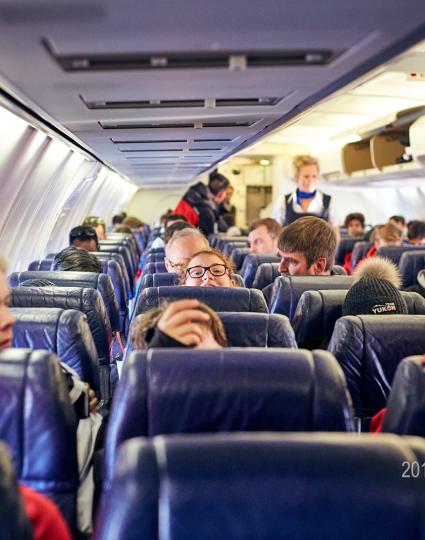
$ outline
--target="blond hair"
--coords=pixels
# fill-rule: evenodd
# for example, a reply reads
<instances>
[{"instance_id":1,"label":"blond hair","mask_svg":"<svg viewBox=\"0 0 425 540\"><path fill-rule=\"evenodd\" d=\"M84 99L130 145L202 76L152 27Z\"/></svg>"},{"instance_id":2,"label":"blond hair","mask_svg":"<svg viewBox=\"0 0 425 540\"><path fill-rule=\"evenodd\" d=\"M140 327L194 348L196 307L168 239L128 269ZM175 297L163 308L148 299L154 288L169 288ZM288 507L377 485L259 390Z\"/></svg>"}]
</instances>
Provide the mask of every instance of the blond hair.
<instances>
[{"instance_id":1,"label":"blond hair","mask_svg":"<svg viewBox=\"0 0 425 540\"><path fill-rule=\"evenodd\" d=\"M378 227L375 236L375 240L382 240L386 242L398 242L402 240L402 233L398 227L391 223L386 224Z\"/></svg>"},{"instance_id":2,"label":"blond hair","mask_svg":"<svg viewBox=\"0 0 425 540\"><path fill-rule=\"evenodd\" d=\"M144 349L148 347L150 339L146 339L151 331L155 329L160 319L164 312L171 303L164 302L158 307L150 310L142 314L137 316L132 325L130 331L130 339L134 349ZM195 309L203 312L209 315L209 320L204 322L198 321L195 323L210 330L216 342L223 347L227 347L227 339L222 322L214 310L202 302L196 307L190 309Z\"/></svg>"},{"instance_id":3,"label":"blond hair","mask_svg":"<svg viewBox=\"0 0 425 540\"><path fill-rule=\"evenodd\" d=\"M292 164L294 169L295 177L297 178L299 174L302 167L305 166L315 165L317 168L319 172L320 169L319 164L319 160L316 158L310 155L298 155L294 157Z\"/></svg>"},{"instance_id":4,"label":"blond hair","mask_svg":"<svg viewBox=\"0 0 425 540\"><path fill-rule=\"evenodd\" d=\"M401 284L401 278L398 267L389 259L383 257L375 256L360 262L353 274L354 282L356 282L365 277L372 277L390 282L397 288L400 288Z\"/></svg>"}]
</instances>

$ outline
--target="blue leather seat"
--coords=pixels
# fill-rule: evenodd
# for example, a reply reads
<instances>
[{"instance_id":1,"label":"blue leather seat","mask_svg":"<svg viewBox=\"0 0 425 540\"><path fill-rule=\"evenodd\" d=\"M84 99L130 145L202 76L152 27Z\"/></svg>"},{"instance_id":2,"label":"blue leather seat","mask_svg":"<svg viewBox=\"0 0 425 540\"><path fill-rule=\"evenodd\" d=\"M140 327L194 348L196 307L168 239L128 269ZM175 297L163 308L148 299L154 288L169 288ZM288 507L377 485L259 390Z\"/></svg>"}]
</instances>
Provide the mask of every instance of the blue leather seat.
<instances>
[{"instance_id":1,"label":"blue leather seat","mask_svg":"<svg viewBox=\"0 0 425 540\"><path fill-rule=\"evenodd\" d=\"M352 253L351 264L353 270L361 260L365 257L367 253L373 245L373 242L365 241L360 241L355 243Z\"/></svg>"},{"instance_id":2,"label":"blue leather seat","mask_svg":"<svg viewBox=\"0 0 425 540\"><path fill-rule=\"evenodd\" d=\"M403 286L406 288L417 284L417 276L419 271L425 268L425 245L423 250L413 251L408 251L403 253L400 259L399 264L399 268L403 283Z\"/></svg>"},{"instance_id":3,"label":"blue leather seat","mask_svg":"<svg viewBox=\"0 0 425 540\"><path fill-rule=\"evenodd\" d=\"M23 502L19 491L14 469L9 451L3 443L0 443L0 525L1 536L2 540L33 540L32 528L25 511Z\"/></svg>"},{"instance_id":4,"label":"blue leather seat","mask_svg":"<svg viewBox=\"0 0 425 540\"><path fill-rule=\"evenodd\" d=\"M396 369L401 360L409 355L420 354L425 350L425 315L363 315L342 317L336 322L334 331L328 348L335 356L343 369L356 412L357 416L364 417L371 416L385 406L388 398Z\"/></svg>"},{"instance_id":5,"label":"blue leather seat","mask_svg":"<svg viewBox=\"0 0 425 540\"><path fill-rule=\"evenodd\" d=\"M18 479L29 487L46 495L56 502L70 525L75 526L75 511L76 493L79 481L77 462L76 436L77 422L58 360L55 356L45 351L6 349L0 352L0 406L2 412L0 416L0 438L10 449Z\"/></svg>"},{"instance_id":6,"label":"blue leather seat","mask_svg":"<svg viewBox=\"0 0 425 540\"><path fill-rule=\"evenodd\" d=\"M118 308L119 326L120 331L125 335L127 335L128 329L128 303L129 297L127 294L125 284L119 264L115 261L111 260L106 261L104 260L100 260L102 268L102 273L110 276L114 290Z\"/></svg>"},{"instance_id":7,"label":"blue leather seat","mask_svg":"<svg viewBox=\"0 0 425 540\"><path fill-rule=\"evenodd\" d=\"M168 300L173 301L188 298L195 298L208 305L216 311L224 311L253 312L267 313L268 312L263 295L260 291L238 287L233 288L215 287L163 286L165 287L157 287L145 288L138 297L134 308L133 317L154 307L158 307L160 300Z\"/></svg>"},{"instance_id":8,"label":"blue leather seat","mask_svg":"<svg viewBox=\"0 0 425 540\"><path fill-rule=\"evenodd\" d=\"M99 241L99 248L101 252L111 253L115 253L120 254L123 258L129 278L131 284L132 283L136 272L133 261L132 256L129 250L126 246L116 243L109 241Z\"/></svg>"},{"instance_id":9,"label":"blue leather seat","mask_svg":"<svg viewBox=\"0 0 425 540\"><path fill-rule=\"evenodd\" d=\"M165 254L165 249L162 247L158 248L153 248L149 249L146 253L148 256L149 254L156 255L163 255L164 258Z\"/></svg>"},{"instance_id":10,"label":"blue leather seat","mask_svg":"<svg viewBox=\"0 0 425 540\"><path fill-rule=\"evenodd\" d=\"M249 242L245 240L241 241L236 240L234 241L230 241L225 243L223 250L222 250L224 255L228 257L231 257L233 251L238 248L245 248L249 247Z\"/></svg>"},{"instance_id":11,"label":"blue leather seat","mask_svg":"<svg viewBox=\"0 0 425 540\"><path fill-rule=\"evenodd\" d=\"M234 263L237 271L241 269L245 258L249 253L250 255L250 248L248 247L239 247L241 248L236 248L232 250L230 257L230 258Z\"/></svg>"},{"instance_id":12,"label":"blue leather seat","mask_svg":"<svg viewBox=\"0 0 425 540\"><path fill-rule=\"evenodd\" d=\"M168 272L167 271L167 270L164 262L152 262L154 263L149 263L144 266L143 271L143 276L147 274L162 273Z\"/></svg>"},{"instance_id":13,"label":"blue leather seat","mask_svg":"<svg viewBox=\"0 0 425 540\"><path fill-rule=\"evenodd\" d=\"M164 262L165 253L157 253L153 254L151 253L147 255L145 259L145 265L150 263L163 262Z\"/></svg>"},{"instance_id":14,"label":"blue leather seat","mask_svg":"<svg viewBox=\"0 0 425 540\"><path fill-rule=\"evenodd\" d=\"M227 243L239 242L240 244L245 243L246 246L249 246L248 236L220 236L217 240L215 245L215 249L216 249L223 252L224 249Z\"/></svg>"},{"instance_id":15,"label":"blue leather seat","mask_svg":"<svg viewBox=\"0 0 425 540\"><path fill-rule=\"evenodd\" d=\"M145 274L142 279L140 289L143 289L149 287L167 286L178 285L179 280L178 275L174 273L164 272L160 272L152 274Z\"/></svg>"},{"instance_id":16,"label":"blue leather seat","mask_svg":"<svg viewBox=\"0 0 425 540\"><path fill-rule=\"evenodd\" d=\"M218 314L222 320L228 340L229 346L234 347L244 347L297 348L294 332L287 317L277 314L255 313L246 313L224 312Z\"/></svg>"},{"instance_id":17,"label":"blue leather seat","mask_svg":"<svg viewBox=\"0 0 425 540\"><path fill-rule=\"evenodd\" d=\"M419 356L412 356L404 359L399 365L395 374L388 402L383 424L383 431L403 435L413 435L425 437L425 368L424 355Z\"/></svg>"},{"instance_id":18,"label":"blue leather seat","mask_svg":"<svg viewBox=\"0 0 425 540\"><path fill-rule=\"evenodd\" d=\"M38 271L14 272L9 277L9 282L11 287L17 287L23 282L29 279L46 279L60 287L71 287L90 288L97 289L102 296L111 325L112 331L119 330L119 310L112 282L110 277L104 274L100 274L89 272L78 272Z\"/></svg>"},{"instance_id":19,"label":"blue leather seat","mask_svg":"<svg viewBox=\"0 0 425 540\"><path fill-rule=\"evenodd\" d=\"M86 315L89 327L96 347L98 358L100 364L109 364L110 351L110 347L112 339L112 332L108 316L107 316L103 300L99 292L94 289L89 289L65 287L16 287L11 290L11 307L22 308L58 308L66 310L71 309L80 311Z\"/></svg>"},{"instance_id":20,"label":"blue leather seat","mask_svg":"<svg viewBox=\"0 0 425 540\"><path fill-rule=\"evenodd\" d=\"M53 263L53 259L40 259L31 262L28 267L28 271L49 271L52 269Z\"/></svg>"},{"instance_id":21,"label":"blue leather seat","mask_svg":"<svg viewBox=\"0 0 425 540\"><path fill-rule=\"evenodd\" d=\"M154 436L160 434L230 432L235 431L351 431L353 427L351 405L342 372L334 358L324 350L315 352L281 349L266 350L245 348L241 349L200 350L184 349L153 349L146 352L135 352L126 361L111 411L105 448L106 475L109 479L113 470L118 446L126 439L139 436Z\"/></svg>"},{"instance_id":22,"label":"blue leather seat","mask_svg":"<svg viewBox=\"0 0 425 540\"><path fill-rule=\"evenodd\" d=\"M125 247L128 251L130 255L130 259L132 264L133 270L136 271L138 262L140 257L137 246L129 237L125 238L126 235L119 237L113 237L108 236L107 240L101 240L98 245L109 245L116 244Z\"/></svg>"},{"instance_id":23,"label":"blue leather seat","mask_svg":"<svg viewBox=\"0 0 425 540\"><path fill-rule=\"evenodd\" d=\"M269 262L267 263L263 263L259 265L256 272L254 281L252 287L257 289L262 290L267 286L274 282L275 279L281 275L279 271L279 262Z\"/></svg>"},{"instance_id":24,"label":"blue leather seat","mask_svg":"<svg viewBox=\"0 0 425 540\"><path fill-rule=\"evenodd\" d=\"M330 339L336 322L342 315L342 306L348 290L328 290L310 291L303 292L301 296L291 322L294 329L297 342L299 347L310 349L319 348L327 348ZM419 293L400 291L406 303L409 314L416 314L425 315L425 300Z\"/></svg>"},{"instance_id":25,"label":"blue leather seat","mask_svg":"<svg viewBox=\"0 0 425 540\"><path fill-rule=\"evenodd\" d=\"M393 261L397 266L399 263L402 255L407 252L423 251L425 246L419 246L407 245L405 244L400 246L390 246L382 247L378 249L376 254L379 256L385 257Z\"/></svg>"},{"instance_id":26,"label":"blue leather seat","mask_svg":"<svg viewBox=\"0 0 425 540\"><path fill-rule=\"evenodd\" d=\"M117 232L109 232L107 235L107 239L116 241L117 240L120 242L125 241L131 248L134 254L137 259L140 257L141 253L138 243L135 238L134 234L125 233Z\"/></svg>"},{"instance_id":27,"label":"blue leather seat","mask_svg":"<svg viewBox=\"0 0 425 540\"><path fill-rule=\"evenodd\" d=\"M422 540L425 534L424 515L425 482L422 474L417 480L402 478L403 471L415 463L423 464L425 456L425 442L419 438L384 435L380 437L366 436L355 439L344 434L318 434L313 437L305 434L250 434L190 436L161 436L153 440L137 439L128 442L121 448L111 489L105 494L94 540L157 540L165 538L173 540L199 539L252 540L341 540Z\"/></svg>"},{"instance_id":28,"label":"blue leather seat","mask_svg":"<svg viewBox=\"0 0 425 540\"><path fill-rule=\"evenodd\" d=\"M253 287L253 285L257 270L260 265L264 263L280 263L280 257L276 256L262 255L258 255L248 254L245 258L240 272L244 280L245 284L247 288Z\"/></svg>"},{"instance_id":29,"label":"blue leather seat","mask_svg":"<svg viewBox=\"0 0 425 540\"><path fill-rule=\"evenodd\" d=\"M270 313L279 313L292 319L294 315L299 300L303 292L310 290L347 289L351 286L353 279L349 276L333 275L335 276L282 276L275 279L270 306Z\"/></svg>"},{"instance_id":30,"label":"blue leather seat","mask_svg":"<svg viewBox=\"0 0 425 540\"><path fill-rule=\"evenodd\" d=\"M345 258L348 253L352 252L356 243L362 240L361 238L346 237L348 238L341 238L338 243L335 258L335 263L338 265L343 265Z\"/></svg>"},{"instance_id":31,"label":"blue leather seat","mask_svg":"<svg viewBox=\"0 0 425 540\"><path fill-rule=\"evenodd\" d=\"M132 285L130 282L129 276L123 257L118 253L96 252L92 252L101 262L104 261L112 260L116 261L119 265L121 270L121 274L124 281L125 290L128 298L132 298L133 294Z\"/></svg>"},{"instance_id":32,"label":"blue leather seat","mask_svg":"<svg viewBox=\"0 0 425 540\"><path fill-rule=\"evenodd\" d=\"M16 320L13 335L13 347L18 348L43 349L56 354L62 362L75 370L83 381L88 382L98 395L102 389L100 383L100 369L96 350L86 316L79 311L71 309L65 310L57 308L11 308L12 313Z\"/></svg>"}]
</instances>

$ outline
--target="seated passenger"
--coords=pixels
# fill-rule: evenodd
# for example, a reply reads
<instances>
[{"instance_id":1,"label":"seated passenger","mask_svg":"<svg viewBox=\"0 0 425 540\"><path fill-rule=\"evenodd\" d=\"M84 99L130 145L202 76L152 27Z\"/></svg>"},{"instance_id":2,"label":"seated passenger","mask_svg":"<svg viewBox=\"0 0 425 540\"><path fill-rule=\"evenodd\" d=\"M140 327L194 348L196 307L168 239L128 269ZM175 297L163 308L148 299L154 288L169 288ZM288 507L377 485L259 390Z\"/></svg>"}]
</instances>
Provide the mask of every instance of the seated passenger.
<instances>
[{"instance_id":1,"label":"seated passenger","mask_svg":"<svg viewBox=\"0 0 425 540\"><path fill-rule=\"evenodd\" d=\"M377 226L374 231L374 244L366 254L366 259L374 256L379 248L393 245L398 246L402 244L402 233L400 228L391 223L388 223L384 225Z\"/></svg>"},{"instance_id":2,"label":"seated passenger","mask_svg":"<svg viewBox=\"0 0 425 540\"><path fill-rule=\"evenodd\" d=\"M97 234L94 228L90 226L78 226L73 228L70 232L69 238L69 242L70 246L84 249L90 252L94 252L99 251L98 240Z\"/></svg>"},{"instance_id":3,"label":"seated passenger","mask_svg":"<svg viewBox=\"0 0 425 540\"><path fill-rule=\"evenodd\" d=\"M124 212L120 212L122 213L113 216L112 219L112 225L115 230L118 225L122 224L123 220L127 217L127 214Z\"/></svg>"},{"instance_id":4,"label":"seated passenger","mask_svg":"<svg viewBox=\"0 0 425 540\"><path fill-rule=\"evenodd\" d=\"M223 325L219 317L211 308L197 300L181 300L160 306L136 317L131 329L130 337L134 349L142 349L158 347L190 347L202 349L215 349L227 346L227 339Z\"/></svg>"},{"instance_id":5,"label":"seated passenger","mask_svg":"<svg viewBox=\"0 0 425 540\"><path fill-rule=\"evenodd\" d=\"M195 230L195 227L187 222L179 220L180 221L175 221L168 225L165 230L163 236L163 240L164 246L166 246L176 232L181 231L186 229L190 229Z\"/></svg>"},{"instance_id":6,"label":"seated passenger","mask_svg":"<svg viewBox=\"0 0 425 540\"><path fill-rule=\"evenodd\" d=\"M174 234L165 247L165 265L168 272L174 272L181 276L185 262L196 253L202 250L209 248L208 240L198 230L186 229L174 233Z\"/></svg>"},{"instance_id":7,"label":"seated passenger","mask_svg":"<svg viewBox=\"0 0 425 540\"><path fill-rule=\"evenodd\" d=\"M250 252L256 255L276 255L278 251L278 239L283 227L273 218L265 218L263 219L259 219L251 223L248 232L248 238L250 245Z\"/></svg>"},{"instance_id":8,"label":"seated passenger","mask_svg":"<svg viewBox=\"0 0 425 540\"><path fill-rule=\"evenodd\" d=\"M387 259L382 257L374 257L360 263L357 267L354 273L354 280L353 284L348 291L342 307L342 315L404 314L408 314L408 309L406 303L399 290L401 283L400 275L397 267L394 263Z\"/></svg>"},{"instance_id":9,"label":"seated passenger","mask_svg":"<svg viewBox=\"0 0 425 540\"><path fill-rule=\"evenodd\" d=\"M409 245L423 245L425 242L425 221L413 220L408 223L407 228L407 236Z\"/></svg>"},{"instance_id":10,"label":"seated passenger","mask_svg":"<svg viewBox=\"0 0 425 540\"><path fill-rule=\"evenodd\" d=\"M364 235L365 221L365 216L361 213L351 213L346 216L345 220L344 225L350 237L361 237Z\"/></svg>"},{"instance_id":11,"label":"seated passenger","mask_svg":"<svg viewBox=\"0 0 425 540\"><path fill-rule=\"evenodd\" d=\"M96 256L93 255L84 249L76 247L69 247L56 254L53 263L52 270L57 271L93 272L98 273L102 273L102 268L100 263Z\"/></svg>"},{"instance_id":12,"label":"seated passenger","mask_svg":"<svg viewBox=\"0 0 425 540\"><path fill-rule=\"evenodd\" d=\"M60 540L70 540L71 536L67 526L63 518L55 504L44 496L35 492L28 488L21 486L21 495L23 500L26 513L32 525L35 540L50 540L54 538ZM15 319L9 309L10 301L10 293L6 278L6 267L4 259L0 258L0 350L8 348L12 346L13 336L13 327L15 323Z\"/></svg>"},{"instance_id":13,"label":"seated passenger","mask_svg":"<svg viewBox=\"0 0 425 540\"><path fill-rule=\"evenodd\" d=\"M331 275L335 257L337 242L336 234L333 227L323 219L311 216L300 218L284 228L278 240L278 253L281 258L279 270L283 275L298 276L319 275Z\"/></svg>"},{"instance_id":14,"label":"seated passenger","mask_svg":"<svg viewBox=\"0 0 425 540\"><path fill-rule=\"evenodd\" d=\"M181 279L181 284L187 286L216 287L235 287L235 281L233 277L233 273L235 269L233 262L226 257L221 252L211 249L205 249L194 254L186 263L183 269L183 275Z\"/></svg>"},{"instance_id":15,"label":"seated passenger","mask_svg":"<svg viewBox=\"0 0 425 540\"><path fill-rule=\"evenodd\" d=\"M400 231L402 235L402 238L405 238L407 234L407 227L405 218L401 215L394 215L389 218L388 223L389 223L397 227Z\"/></svg>"},{"instance_id":16,"label":"seated passenger","mask_svg":"<svg viewBox=\"0 0 425 540\"><path fill-rule=\"evenodd\" d=\"M106 238L106 230L105 223L103 219L97 216L87 216L82 224L84 226L89 226L94 228L96 232L98 240L105 240Z\"/></svg>"},{"instance_id":17,"label":"seated passenger","mask_svg":"<svg viewBox=\"0 0 425 540\"><path fill-rule=\"evenodd\" d=\"M164 247L167 242L164 240L165 231L171 226L177 225L177 231L180 226L182 231L184 224L190 225L182 214L175 214L169 213L161 217L161 236L158 236L152 243L150 247L153 249Z\"/></svg>"}]
</instances>

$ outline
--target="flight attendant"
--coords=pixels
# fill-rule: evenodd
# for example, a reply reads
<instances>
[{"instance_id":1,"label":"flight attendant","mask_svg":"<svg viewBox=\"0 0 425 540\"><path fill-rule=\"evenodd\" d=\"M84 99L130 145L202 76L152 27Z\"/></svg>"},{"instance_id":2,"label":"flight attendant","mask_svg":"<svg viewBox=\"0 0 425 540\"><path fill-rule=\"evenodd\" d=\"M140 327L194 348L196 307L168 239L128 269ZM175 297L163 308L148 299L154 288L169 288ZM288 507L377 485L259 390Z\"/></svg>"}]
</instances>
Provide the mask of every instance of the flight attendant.
<instances>
[{"instance_id":1,"label":"flight attendant","mask_svg":"<svg viewBox=\"0 0 425 540\"><path fill-rule=\"evenodd\" d=\"M294 178L298 185L296 190L279 198L273 212L273 218L283 226L288 225L301 217L310 216L319 217L327 221L333 226L337 227L333 210L333 202L331 197L316 189L319 179L319 163L317 159L308 155L298 155L293 159L294 173Z\"/></svg>"}]
</instances>

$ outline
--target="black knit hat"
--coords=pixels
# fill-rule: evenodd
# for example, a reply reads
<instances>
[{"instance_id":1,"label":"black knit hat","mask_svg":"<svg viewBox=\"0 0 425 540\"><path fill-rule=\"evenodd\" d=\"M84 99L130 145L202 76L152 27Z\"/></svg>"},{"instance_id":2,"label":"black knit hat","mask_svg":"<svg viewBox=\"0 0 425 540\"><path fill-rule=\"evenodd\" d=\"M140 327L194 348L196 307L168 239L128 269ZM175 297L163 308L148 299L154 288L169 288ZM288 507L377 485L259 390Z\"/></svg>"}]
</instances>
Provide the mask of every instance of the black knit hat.
<instances>
[{"instance_id":1,"label":"black knit hat","mask_svg":"<svg viewBox=\"0 0 425 540\"><path fill-rule=\"evenodd\" d=\"M365 276L355 283L348 291L342 307L342 316L348 315L399 314L408 314L407 305L400 292L390 281L372 276Z\"/></svg>"}]
</instances>

